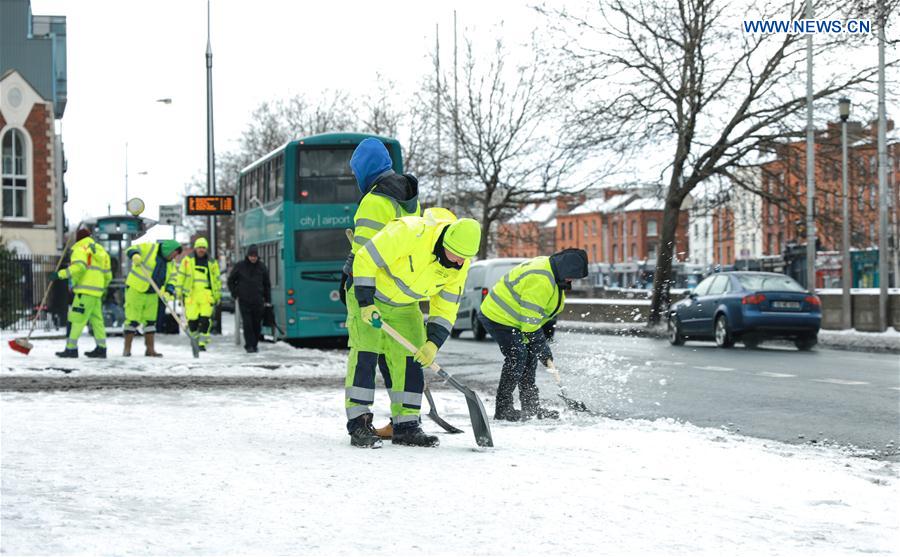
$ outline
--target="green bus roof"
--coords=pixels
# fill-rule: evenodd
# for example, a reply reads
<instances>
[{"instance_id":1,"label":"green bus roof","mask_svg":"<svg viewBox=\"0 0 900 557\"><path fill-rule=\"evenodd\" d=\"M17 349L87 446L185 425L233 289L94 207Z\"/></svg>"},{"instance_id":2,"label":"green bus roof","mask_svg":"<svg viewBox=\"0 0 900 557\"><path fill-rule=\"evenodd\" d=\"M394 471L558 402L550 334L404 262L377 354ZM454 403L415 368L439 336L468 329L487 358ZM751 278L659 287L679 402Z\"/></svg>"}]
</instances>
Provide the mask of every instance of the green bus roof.
<instances>
[{"instance_id":1,"label":"green bus roof","mask_svg":"<svg viewBox=\"0 0 900 557\"><path fill-rule=\"evenodd\" d=\"M334 133L324 133L295 139L281 145L275 149L250 163L240 170L241 175L289 147L295 147L299 145L326 145L357 144L368 138L376 138L383 142L397 145L399 147L399 141L394 138L372 134L349 132L338 132Z\"/></svg>"}]
</instances>

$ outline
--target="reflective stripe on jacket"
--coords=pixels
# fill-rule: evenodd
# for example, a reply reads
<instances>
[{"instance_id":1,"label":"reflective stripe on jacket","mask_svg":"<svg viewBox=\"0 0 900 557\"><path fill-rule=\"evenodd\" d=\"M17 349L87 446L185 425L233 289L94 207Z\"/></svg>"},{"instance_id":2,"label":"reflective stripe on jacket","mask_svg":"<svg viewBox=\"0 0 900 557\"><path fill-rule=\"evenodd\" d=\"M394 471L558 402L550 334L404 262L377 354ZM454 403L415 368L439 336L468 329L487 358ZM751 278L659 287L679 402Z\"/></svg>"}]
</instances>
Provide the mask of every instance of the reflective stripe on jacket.
<instances>
[{"instance_id":1,"label":"reflective stripe on jacket","mask_svg":"<svg viewBox=\"0 0 900 557\"><path fill-rule=\"evenodd\" d=\"M439 220L429 216L430 209L424 217L408 217L392 220L357 252L353 266L354 284L363 287L375 287L375 297L383 303L394 306L402 306L429 299L429 316L428 323L437 325L450 332L455 321L462 292L470 264L468 259L460 269L446 268L438 260L434 253L434 246L444 228L455 219L449 211L444 211L442 216L451 216Z\"/></svg>"},{"instance_id":2,"label":"reflective stripe on jacket","mask_svg":"<svg viewBox=\"0 0 900 557\"><path fill-rule=\"evenodd\" d=\"M96 297L102 297L112 278L109 255L104 248L90 237L86 237L74 244L72 248L71 261L69 267L59 272L59 277L71 280L74 293L88 295Z\"/></svg>"},{"instance_id":3,"label":"reflective stripe on jacket","mask_svg":"<svg viewBox=\"0 0 900 557\"><path fill-rule=\"evenodd\" d=\"M409 216L421 216L421 207L417 201L415 212L409 212L395 199L389 196L380 194L377 190L378 183L362 199L354 216L354 232L351 244L351 253L344 270L346 274L351 274L353 262L356 253L378 232L389 222L394 219Z\"/></svg>"},{"instance_id":4,"label":"reflective stripe on jacket","mask_svg":"<svg viewBox=\"0 0 900 557\"><path fill-rule=\"evenodd\" d=\"M182 297L189 298L194 291L207 290L211 292L213 301L218 301L221 296L221 283L219 267L217 261L207 257L207 266L196 265L196 256L192 255L183 258L176 278L177 290Z\"/></svg>"},{"instance_id":5,"label":"reflective stripe on jacket","mask_svg":"<svg viewBox=\"0 0 900 557\"><path fill-rule=\"evenodd\" d=\"M481 304L481 312L494 322L516 328L524 332L535 331L563 310L566 296L556 283L548 256L541 256L522 263L511 270L495 284Z\"/></svg>"},{"instance_id":6,"label":"reflective stripe on jacket","mask_svg":"<svg viewBox=\"0 0 900 557\"><path fill-rule=\"evenodd\" d=\"M130 288L134 288L141 292L153 292L149 282L157 263L157 256L160 244L155 243L148 243L136 244L129 247L126 253L130 262L132 254L137 253L140 255L140 260L136 263L132 262L130 271L126 279L126 286ZM170 282L173 277L172 267L167 262L165 279L162 284L157 284L160 290L164 290L166 285Z\"/></svg>"}]
</instances>

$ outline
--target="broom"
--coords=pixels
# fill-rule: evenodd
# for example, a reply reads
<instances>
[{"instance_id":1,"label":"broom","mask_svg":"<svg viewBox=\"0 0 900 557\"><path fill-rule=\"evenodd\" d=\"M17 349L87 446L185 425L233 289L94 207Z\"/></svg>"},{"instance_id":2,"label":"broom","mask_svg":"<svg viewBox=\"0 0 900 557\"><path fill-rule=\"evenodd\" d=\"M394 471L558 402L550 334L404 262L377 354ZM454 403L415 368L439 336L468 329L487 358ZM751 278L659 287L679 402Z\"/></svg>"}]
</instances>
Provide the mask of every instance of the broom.
<instances>
[{"instance_id":1,"label":"broom","mask_svg":"<svg viewBox=\"0 0 900 557\"><path fill-rule=\"evenodd\" d=\"M12 350L27 355L29 354L33 347L30 338L35 330L37 321L40 315L42 308L45 307L54 281L50 280L45 290L39 307L31 321L30 329L26 338L15 338L9 341L9 345ZM58 273L60 269L66 253L69 249L75 236L74 232L67 241L62 255L59 259L55 269L54 273Z\"/></svg>"}]
</instances>

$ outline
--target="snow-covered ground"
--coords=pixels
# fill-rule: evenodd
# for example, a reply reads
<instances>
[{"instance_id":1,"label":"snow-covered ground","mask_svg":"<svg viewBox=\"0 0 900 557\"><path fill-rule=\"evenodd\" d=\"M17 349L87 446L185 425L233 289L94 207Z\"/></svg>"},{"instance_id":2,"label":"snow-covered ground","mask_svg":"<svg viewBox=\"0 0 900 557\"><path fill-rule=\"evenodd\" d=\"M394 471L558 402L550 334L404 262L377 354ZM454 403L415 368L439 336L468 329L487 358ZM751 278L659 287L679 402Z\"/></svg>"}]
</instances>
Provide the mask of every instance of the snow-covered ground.
<instances>
[{"instance_id":1,"label":"snow-covered ground","mask_svg":"<svg viewBox=\"0 0 900 557\"><path fill-rule=\"evenodd\" d=\"M228 341L217 338L217 349L194 361L181 338L161 341L166 358L112 358L104 362L56 360L51 353L62 348L62 341L38 341L29 357L12 352L3 338L0 381L22 381L49 376L73 381L97 378L279 377L290 380L276 387L154 388L139 384L126 388L1 392L0 473L2 480L0 552L10 555L114 554L119 555L253 554L382 555L574 555L797 555L900 554L900 469L897 464L856 457L835 448L787 445L669 421L614 420L565 412L560 422L492 423L495 449L477 449L470 433L465 402L455 391L434 387L439 410L447 420L468 430L462 435L441 434L441 448L419 449L387 445L378 451L350 448L342 408L344 352L291 349L284 345L264 345L259 355L244 355ZM383 423L389 401L379 388L377 423ZM121 350L121 339L111 339L111 354ZM425 428L435 433L437 427L426 419Z\"/></svg>"}]
</instances>

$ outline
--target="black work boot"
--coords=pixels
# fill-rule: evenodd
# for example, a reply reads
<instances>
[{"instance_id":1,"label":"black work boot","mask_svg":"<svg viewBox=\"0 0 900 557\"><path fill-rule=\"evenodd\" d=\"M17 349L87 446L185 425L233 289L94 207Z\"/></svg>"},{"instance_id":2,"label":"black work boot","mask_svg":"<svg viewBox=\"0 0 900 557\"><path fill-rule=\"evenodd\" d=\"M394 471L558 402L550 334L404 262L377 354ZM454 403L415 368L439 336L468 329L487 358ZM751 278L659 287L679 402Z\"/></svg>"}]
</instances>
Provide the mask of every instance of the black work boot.
<instances>
[{"instance_id":1,"label":"black work boot","mask_svg":"<svg viewBox=\"0 0 900 557\"><path fill-rule=\"evenodd\" d=\"M436 447L440 444L437 436L426 434L422 429L418 421L394 424L392 435L392 444L423 447Z\"/></svg>"},{"instance_id":2,"label":"black work boot","mask_svg":"<svg viewBox=\"0 0 900 557\"><path fill-rule=\"evenodd\" d=\"M378 437L372 424L373 415L368 413L349 421L347 426L351 439L351 445L355 447L376 449L382 447L382 440Z\"/></svg>"},{"instance_id":3,"label":"black work boot","mask_svg":"<svg viewBox=\"0 0 900 557\"><path fill-rule=\"evenodd\" d=\"M514 422L523 420L522 412L516 409L511 405L496 408L494 419L497 420L501 420Z\"/></svg>"},{"instance_id":4,"label":"black work boot","mask_svg":"<svg viewBox=\"0 0 900 557\"><path fill-rule=\"evenodd\" d=\"M559 412L555 410L549 409L542 407L538 407L537 411L535 415L538 419L559 419Z\"/></svg>"},{"instance_id":5,"label":"black work boot","mask_svg":"<svg viewBox=\"0 0 900 557\"><path fill-rule=\"evenodd\" d=\"M100 358L104 359L107 358L107 351L106 347L97 346L92 350L85 353L84 355L89 358Z\"/></svg>"},{"instance_id":6,"label":"black work boot","mask_svg":"<svg viewBox=\"0 0 900 557\"><path fill-rule=\"evenodd\" d=\"M78 352L77 348L67 348L62 351L54 353L56 356L62 358L78 358Z\"/></svg>"}]
</instances>

